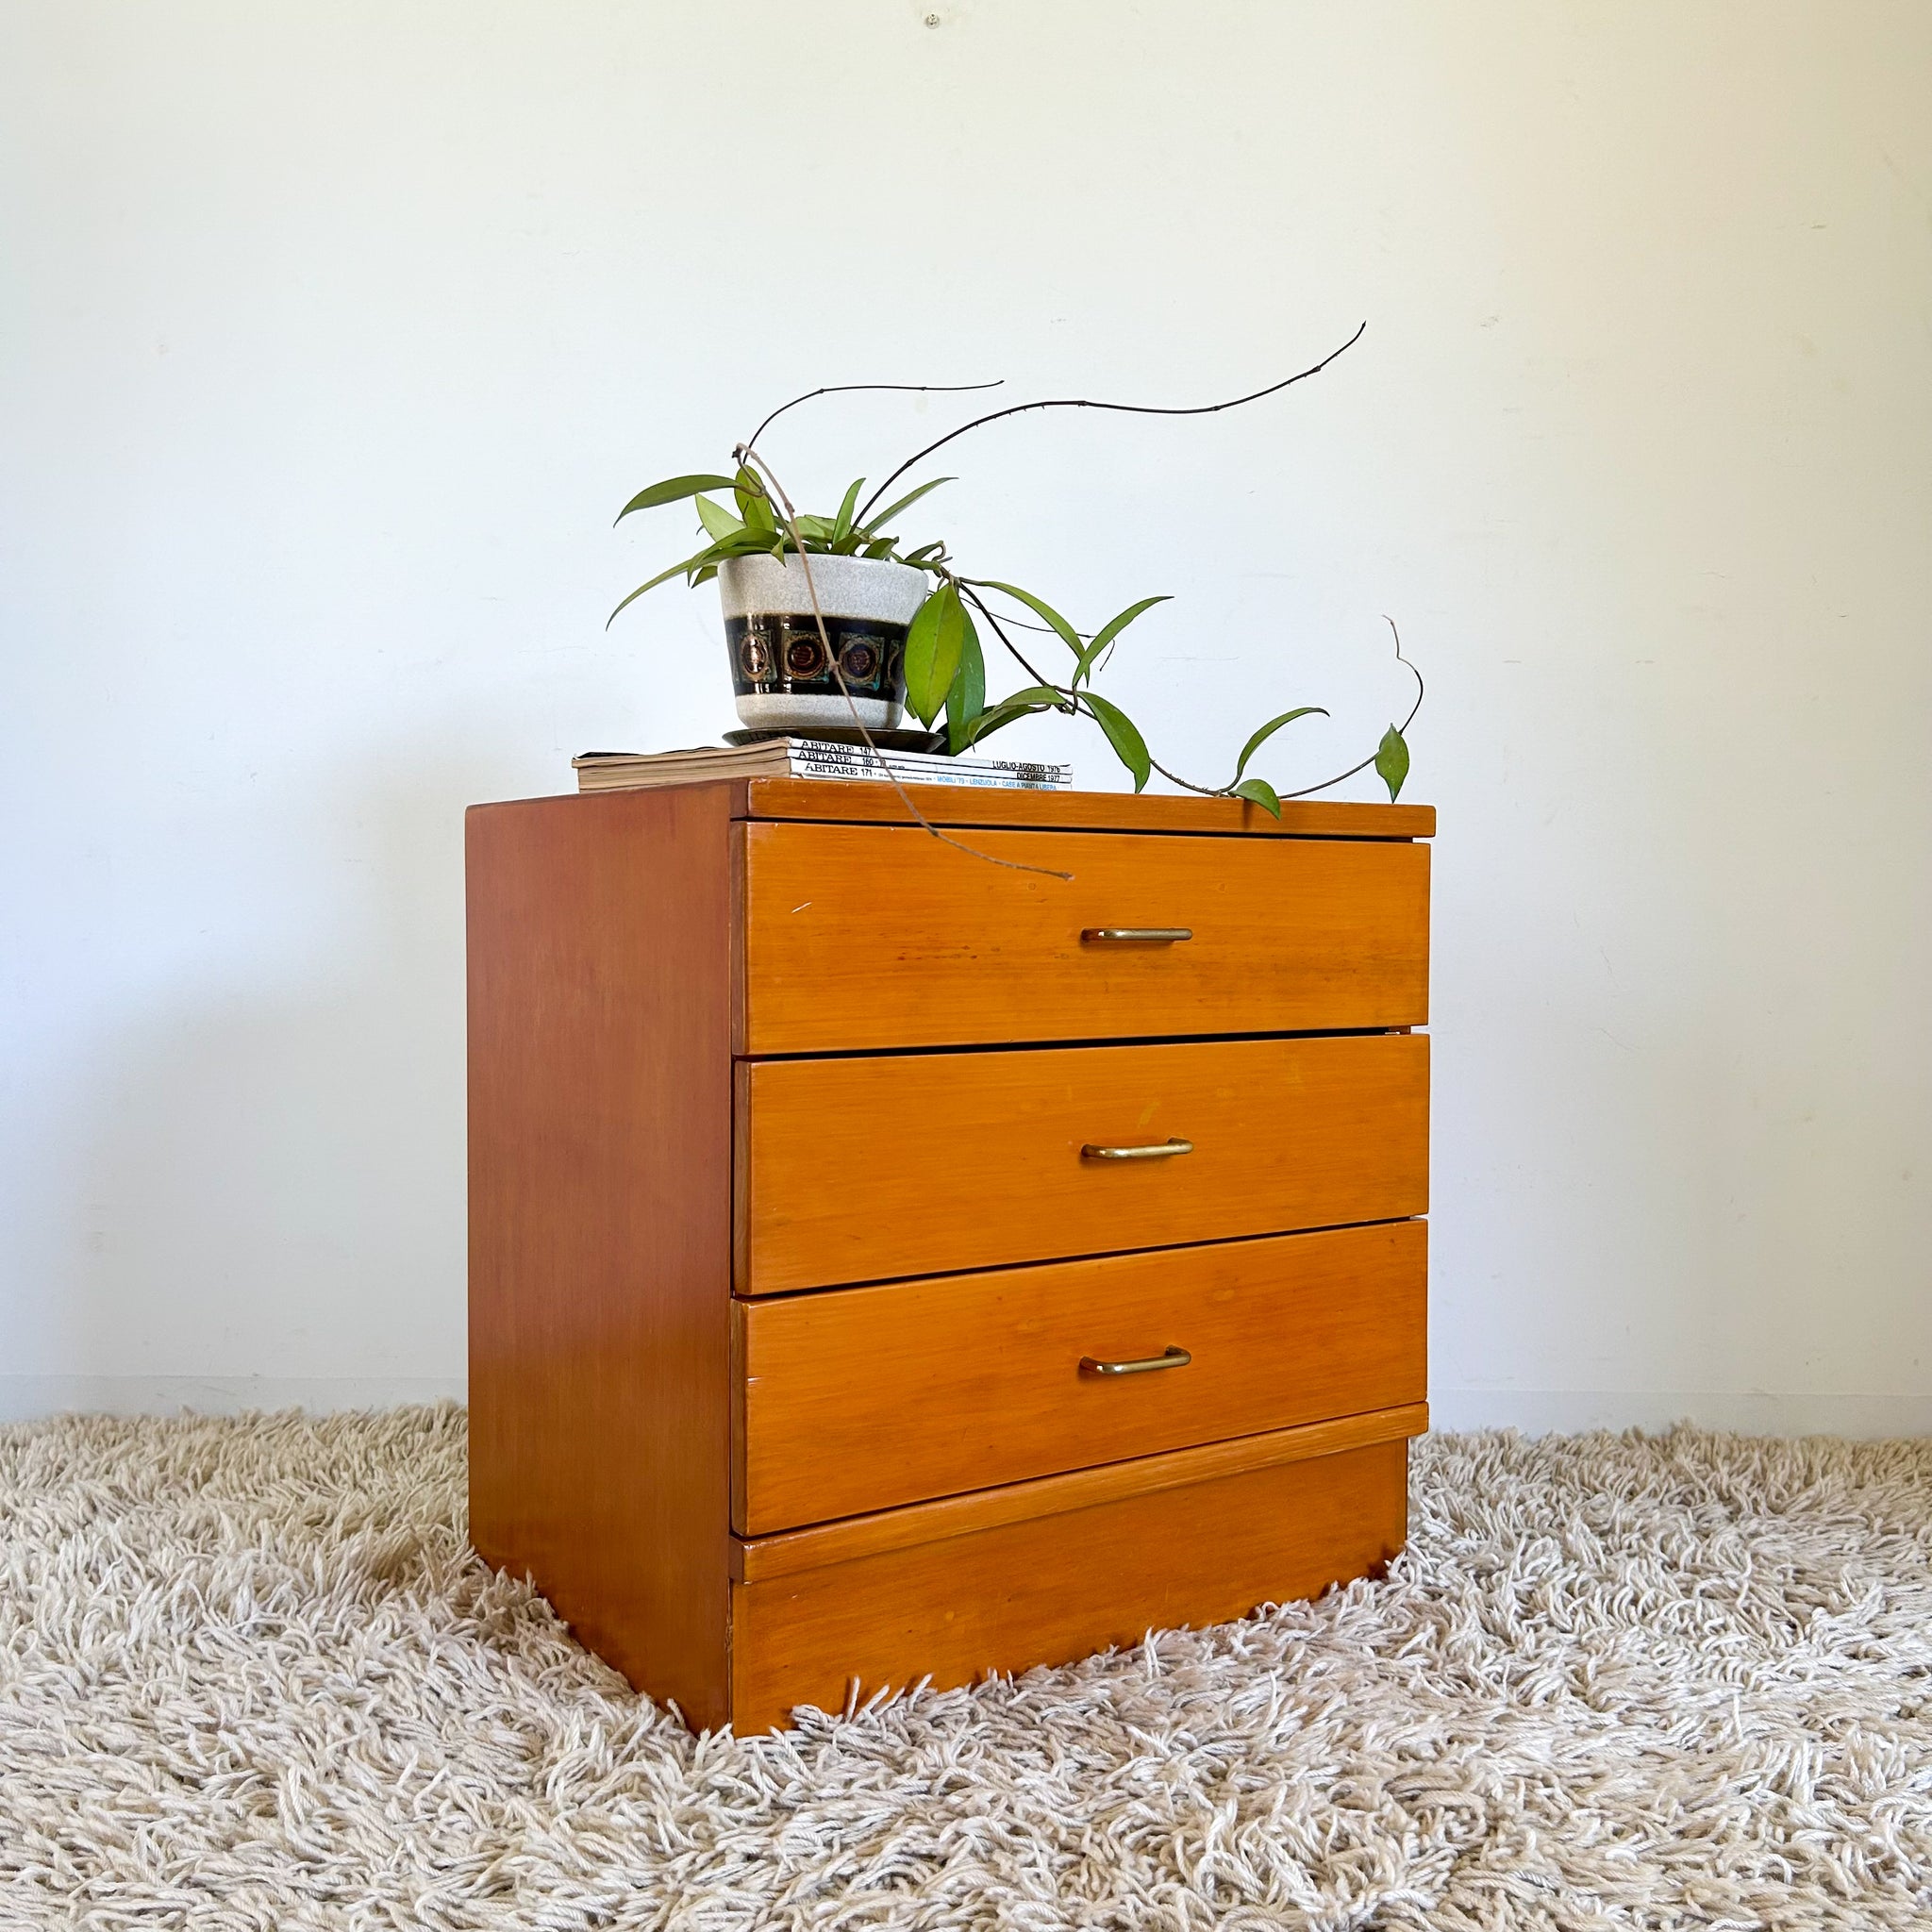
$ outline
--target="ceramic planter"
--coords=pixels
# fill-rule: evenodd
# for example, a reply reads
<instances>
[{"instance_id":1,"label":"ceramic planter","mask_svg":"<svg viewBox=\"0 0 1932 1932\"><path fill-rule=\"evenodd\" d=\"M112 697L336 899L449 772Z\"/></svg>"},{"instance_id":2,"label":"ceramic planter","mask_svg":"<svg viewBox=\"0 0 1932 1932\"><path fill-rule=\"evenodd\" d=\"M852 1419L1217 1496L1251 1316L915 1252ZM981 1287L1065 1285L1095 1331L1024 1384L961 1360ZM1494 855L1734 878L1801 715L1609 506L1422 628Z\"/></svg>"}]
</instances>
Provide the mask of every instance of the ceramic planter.
<instances>
[{"instance_id":1,"label":"ceramic planter","mask_svg":"<svg viewBox=\"0 0 1932 1932\"><path fill-rule=\"evenodd\" d=\"M817 554L809 559L820 612L851 700L849 705L827 657L799 558L789 554L781 558L763 555L732 558L720 565L718 575L739 718L749 729L801 733L852 727L855 716L867 730L895 730L901 720L905 694L904 652L908 628L930 587L924 572L898 562Z\"/></svg>"}]
</instances>

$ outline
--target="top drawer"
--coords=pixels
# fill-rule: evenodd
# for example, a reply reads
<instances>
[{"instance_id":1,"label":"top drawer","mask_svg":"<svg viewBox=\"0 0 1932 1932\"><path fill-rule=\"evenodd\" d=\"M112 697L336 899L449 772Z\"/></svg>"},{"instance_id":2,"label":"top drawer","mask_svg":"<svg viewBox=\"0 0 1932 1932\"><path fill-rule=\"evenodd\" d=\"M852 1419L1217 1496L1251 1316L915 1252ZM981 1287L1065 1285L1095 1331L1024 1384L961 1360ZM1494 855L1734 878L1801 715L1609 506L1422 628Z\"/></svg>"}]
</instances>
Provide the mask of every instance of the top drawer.
<instances>
[{"instance_id":1,"label":"top drawer","mask_svg":"<svg viewBox=\"0 0 1932 1932\"><path fill-rule=\"evenodd\" d=\"M1417 1026L1426 1021L1429 848L1410 841L980 830L956 835L977 850L1039 872L974 860L914 827L755 823L739 826L743 964L733 1030L737 1053L769 1055L887 1047ZM1190 937L1162 942L1095 938L1100 932L1184 929Z\"/></svg>"}]
</instances>

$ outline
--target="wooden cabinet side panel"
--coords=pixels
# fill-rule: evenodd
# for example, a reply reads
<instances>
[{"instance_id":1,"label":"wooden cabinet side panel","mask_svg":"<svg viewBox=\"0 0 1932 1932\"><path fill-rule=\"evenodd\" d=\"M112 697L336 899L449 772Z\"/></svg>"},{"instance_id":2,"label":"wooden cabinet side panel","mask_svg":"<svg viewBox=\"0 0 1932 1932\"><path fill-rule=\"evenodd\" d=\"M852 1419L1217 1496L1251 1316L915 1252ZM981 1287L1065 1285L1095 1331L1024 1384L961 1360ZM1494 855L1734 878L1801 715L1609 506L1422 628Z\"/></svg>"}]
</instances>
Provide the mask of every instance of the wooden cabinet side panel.
<instances>
[{"instance_id":1,"label":"wooden cabinet side panel","mask_svg":"<svg viewBox=\"0 0 1932 1932\"><path fill-rule=\"evenodd\" d=\"M741 1736L782 1723L795 1705L840 1708L855 1677L862 1699L881 1688L905 1689L927 1674L939 1689L1138 1642L1148 1629L1204 1625L1242 1616L1263 1602L1292 1600L1377 1570L1400 1551L1407 1530L1407 1442L1398 1441L1108 1504L733 1588L732 1720Z\"/></svg>"},{"instance_id":2,"label":"wooden cabinet side panel","mask_svg":"<svg viewBox=\"0 0 1932 1932\"><path fill-rule=\"evenodd\" d=\"M644 1691L675 1701L694 1724L722 1724L726 1711L730 1479L730 808L728 787L530 801L469 813L471 1513L473 1541L488 1561L533 1579L583 1639Z\"/></svg>"}]
</instances>

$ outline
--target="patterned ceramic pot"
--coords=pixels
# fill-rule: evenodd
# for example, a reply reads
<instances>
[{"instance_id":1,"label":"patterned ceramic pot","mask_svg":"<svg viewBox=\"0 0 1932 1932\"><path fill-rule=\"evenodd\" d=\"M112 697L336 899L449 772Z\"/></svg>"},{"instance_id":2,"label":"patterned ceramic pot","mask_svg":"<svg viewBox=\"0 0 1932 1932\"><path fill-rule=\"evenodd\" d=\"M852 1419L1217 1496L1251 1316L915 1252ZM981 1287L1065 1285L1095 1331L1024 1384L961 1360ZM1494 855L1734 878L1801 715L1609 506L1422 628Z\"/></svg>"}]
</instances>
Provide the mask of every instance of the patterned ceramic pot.
<instances>
[{"instance_id":1,"label":"patterned ceramic pot","mask_svg":"<svg viewBox=\"0 0 1932 1932\"><path fill-rule=\"evenodd\" d=\"M816 554L809 561L820 610L852 703L848 705L826 654L799 558L789 554L782 558L760 555L733 558L721 564L718 575L739 718L752 729L806 733L853 725L853 708L868 730L894 730L900 724L905 694L904 650L909 623L929 591L924 572L897 562Z\"/></svg>"}]
</instances>

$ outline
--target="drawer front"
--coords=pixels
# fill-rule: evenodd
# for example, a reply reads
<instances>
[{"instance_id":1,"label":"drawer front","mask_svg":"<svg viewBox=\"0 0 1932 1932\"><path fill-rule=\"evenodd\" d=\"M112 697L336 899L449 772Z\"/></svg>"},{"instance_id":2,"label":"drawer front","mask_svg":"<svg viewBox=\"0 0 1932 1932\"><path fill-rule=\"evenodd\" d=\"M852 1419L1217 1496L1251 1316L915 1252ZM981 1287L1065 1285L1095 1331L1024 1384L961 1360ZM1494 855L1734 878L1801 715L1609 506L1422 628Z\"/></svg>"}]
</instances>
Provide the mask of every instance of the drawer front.
<instances>
[{"instance_id":1,"label":"drawer front","mask_svg":"<svg viewBox=\"0 0 1932 1932\"><path fill-rule=\"evenodd\" d=\"M744 958L736 1050L753 1055L1008 1041L1300 1031L1420 1025L1427 1021L1428 846L1401 841L974 830L961 836L978 850L1044 872L975 862L915 828L759 823L740 827ZM1186 929L1191 937L1164 941L1082 939L1085 933Z\"/></svg>"},{"instance_id":2,"label":"drawer front","mask_svg":"<svg viewBox=\"0 0 1932 1932\"><path fill-rule=\"evenodd\" d=\"M1423 1034L1344 1037L738 1063L733 1274L739 1293L755 1294L1406 1217L1426 1211L1428 1042ZM1085 1150L1166 1147L1181 1141L1191 1152L1107 1158Z\"/></svg>"},{"instance_id":3,"label":"drawer front","mask_svg":"<svg viewBox=\"0 0 1932 1932\"><path fill-rule=\"evenodd\" d=\"M1108 1645L1133 1646L1150 1629L1205 1625L1242 1616L1262 1603L1290 1601L1379 1569L1400 1550L1407 1531L1406 1441L1395 1441L1116 1500L1071 1513L1020 1520L980 1532L732 1586L731 1714L741 1737L783 1722L795 1705L840 1709L856 1676L861 1701L881 1689L903 1690L927 1676L939 1690L974 1681L989 1670L1011 1673L1072 1659Z\"/></svg>"},{"instance_id":4,"label":"drawer front","mask_svg":"<svg viewBox=\"0 0 1932 1932\"><path fill-rule=\"evenodd\" d=\"M734 1527L752 1535L1265 1430L1422 1401L1426 1393L1425 1223L1406 1222L735 1304L742 1390L741 1454L735 1472ZM1177 1347L1190 1358L1173 1367L1111 1374L1082 1369L1082 1362L1164 1359Z\"/></svg>"}]
</instances>

